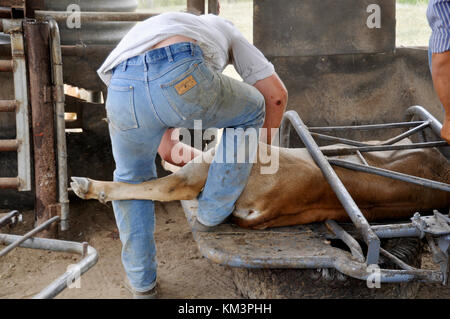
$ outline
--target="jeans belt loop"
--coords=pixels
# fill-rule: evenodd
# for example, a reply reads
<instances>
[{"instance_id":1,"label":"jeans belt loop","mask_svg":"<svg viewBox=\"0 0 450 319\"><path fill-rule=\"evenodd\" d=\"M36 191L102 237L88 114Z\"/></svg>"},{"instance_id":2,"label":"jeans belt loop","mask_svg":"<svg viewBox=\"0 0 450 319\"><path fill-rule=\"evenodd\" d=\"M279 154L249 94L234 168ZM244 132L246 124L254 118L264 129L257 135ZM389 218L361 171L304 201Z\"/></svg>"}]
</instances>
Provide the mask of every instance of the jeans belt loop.
<instances>
[{"instance_id":1,"label":"jeans belt loop","mask_svg":"<svg viewBox=\"0 0 450 319\"><path fill-rule=\"evenodd\" d=\"M194 56L194 46L192 42L190 42L190 44L191 56Z\"/></svg>"},{"instance_id":2,"label":"jeans belt loop","mask_svg":"<svg viewBox=\"0 0 450 319\"><path fill-rule=\"evenodd\" d=\"M127 67L127 61L129 60L125 60L123 63L122 67L122 71L125 72Z\"/></svg>"},{"instance_id":3,"label":"jeans belt loop","mask_svg":"<svg viewBox=\"0 0 450 319\"><path fill-rule=\"evenodd\" d=\"M166 46L165 49L169 62L173 62L173 58L172 53L170 47L171 46Z\"/></svg>"},{"instance_id":4,"label":"jeans belt loop","mask_svg":"<svg viewBox=\"0 0 450 319\"><path fill-rule=\"evenodd\" d=\"M147 58L147 54L144 53L142 56L144 68L145 73L146 72L148 71Z\"/></svg>"}]
</instances>

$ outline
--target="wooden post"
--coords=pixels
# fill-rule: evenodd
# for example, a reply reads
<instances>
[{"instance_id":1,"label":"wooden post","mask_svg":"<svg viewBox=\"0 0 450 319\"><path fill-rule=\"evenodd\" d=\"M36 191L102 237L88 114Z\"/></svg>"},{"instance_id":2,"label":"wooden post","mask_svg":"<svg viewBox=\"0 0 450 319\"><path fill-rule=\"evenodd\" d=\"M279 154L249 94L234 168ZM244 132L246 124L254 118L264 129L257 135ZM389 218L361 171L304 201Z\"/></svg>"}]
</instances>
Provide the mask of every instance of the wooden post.
<instances>
[{"instance_id":1,"label":"wooden post","mask_svg":"<svg viewBox=\"0 0 450 319\"><path fill-rule=\"evenodd\" d=\"M204 14L205 12L205 0L187 0L187 11L192 13L199 14Z\"/></svg>"},{"instance_id":2,"label":"wooden post","mask_svg":"<svg viewBox=\"0 0 450 319\"><path fill-rule=\"evenodd\" d=\"M217 15L219 14L219 1L217 0L208 0L208 13L211 13Z\"/></svg>"},{"instance_id":3,"label":"wooden post","mask_svg":"<svg viewBox=\"0 0 450 319\"><path fill-rule=\"evenodd\" d=\"M57 205L57 177L55 155L54 115L51 80L50 53L49 47L50 37L50 31L48 23L44 22L37 22L33 20L25 20L24 27L26 42L26 54L28 61L30 99L31 105L34 160L35 188L35 214L36 224L39 225L51 218L58 212ZM57 233L57 224L55 223L45 231L40 233L40 237L55 238Z\"/></svg>"}]
</instances>

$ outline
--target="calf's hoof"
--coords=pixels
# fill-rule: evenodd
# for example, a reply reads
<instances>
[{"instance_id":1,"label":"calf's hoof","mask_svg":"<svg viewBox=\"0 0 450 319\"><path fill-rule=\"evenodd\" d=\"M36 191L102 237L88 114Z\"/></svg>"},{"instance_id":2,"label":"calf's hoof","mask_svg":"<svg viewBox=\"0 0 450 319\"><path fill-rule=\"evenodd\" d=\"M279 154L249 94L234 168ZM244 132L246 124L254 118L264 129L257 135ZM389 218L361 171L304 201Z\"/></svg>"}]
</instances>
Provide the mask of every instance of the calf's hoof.
<instances>
[{"instance_id":1,"label":"calf's hoof","mask_svg":"<svg viewBox=\"0 0 450 319\"><path fill-rule=\"evenodd\" d=\"M87 194L89 193L90 183L90 182L88 178L80 177L71 177L72 181L70 184L72 189L78 197L82 198L83 199L88 199Z\"/></svg>"}]
</instances>

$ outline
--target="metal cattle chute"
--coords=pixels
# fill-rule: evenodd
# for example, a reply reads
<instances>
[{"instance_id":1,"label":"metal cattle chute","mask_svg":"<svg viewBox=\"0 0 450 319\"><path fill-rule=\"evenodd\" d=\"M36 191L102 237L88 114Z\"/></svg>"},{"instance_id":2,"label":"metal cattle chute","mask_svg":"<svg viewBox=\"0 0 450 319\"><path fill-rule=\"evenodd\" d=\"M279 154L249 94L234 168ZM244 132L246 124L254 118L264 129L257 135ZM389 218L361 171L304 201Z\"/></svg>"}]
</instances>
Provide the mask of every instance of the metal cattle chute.
<instances>
[{"instance_id":1,"label":"metal cattle chute","mask_svg":"<svg viewBox=\"0 0 450 319\"><path fill-rule=\"evenodd\" d=\"M420 106L412 106L406 112L407 122L371 125L320 127L306 127L296 111L286 111L280 129L281 147L289 147L290 131L293 127L347 212L352 222L339 224L331 219L323 223L319 223L261 230L246 230L232 224L224 224L212 233L194 233L194 237L202 254L207 258L222 265L245 268L294 269L319 269L332 268L345 275L362 280L370 280L370 265L379 265L380 255L390 260L398 269L379 269L379 279L381 283L422 282L448 284L450 241L450 216L437 211L431 216L421 216L418 211L409 222L371 225L364 216L335 172L333 166L374 174L444 191L450 191L450 185L443 183L369 166L363 155L366 152L435 147L446 155L447 142L439 140L441 125L430 113ZM414 237L425 239L433 255L433 261L439 265L439 270L418 269L408 264L381 247L379 239L397 238ZM333 136L327 134L354 130L365 131L395 129L408 129L399 135L375 145ZM191 224L196 214L197 201L182 201L182 205ZM318 146L314 138L347 145L348 147L329 148L324 149ZM356 154L361 159L361 164L333 158L333 156ZM419 142L406 145L393 144L418 132ZM324 243L327 240L341 240L348 249L343 249ZM435 140L428 141L424 130L430 128ZM359 241L363 241L367 246L365 255ZM412 121L413 117L419 120Z\"/></svg>"}]
</instances>

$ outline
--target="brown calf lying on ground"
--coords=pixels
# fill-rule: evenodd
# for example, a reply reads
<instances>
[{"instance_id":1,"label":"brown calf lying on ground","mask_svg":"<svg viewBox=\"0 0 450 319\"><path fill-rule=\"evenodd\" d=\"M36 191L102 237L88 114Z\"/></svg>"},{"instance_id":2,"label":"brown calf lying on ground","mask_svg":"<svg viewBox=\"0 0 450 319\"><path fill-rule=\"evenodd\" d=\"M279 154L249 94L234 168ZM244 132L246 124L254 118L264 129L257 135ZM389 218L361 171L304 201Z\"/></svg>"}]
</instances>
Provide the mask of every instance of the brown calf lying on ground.
<instances>
[{"instance_id":1,"label":"brown calf lying on ground","mask_svg":"<svg viewBox=\"0 0 450 319\"><path fill-rule=\"evenodd\" d=\"M248 183L236 204L233 216L236 223L244 228L263 229L269 227L303 224L331 219L341 221L350 220L334 193L306 149L275 148L261 143L259 147L269 147L269 151L279 151L279 168L276 174L262 174L260 161L254 164ZM450 193L431 189L387 178L336 167L335 171L368 220L408 217L417 211L445 208L450 205ZM188 200L196 198L205 184L213 151L204 154L205 161L198 163L190 162L182 168L171 169L174 173L166 177L138 184L96 181L85 178L73 177L72 188L79 197L86 199L98 199L103 202L114 200L145 199L160 201ZM446 183L450 183L450 165L437 149L421 149L365 153L364 157L370 165ZM361 163L357 156L351 155L339 158ZM402 144L411 142L405 139Z\"/></svg>"}]
</instances>

